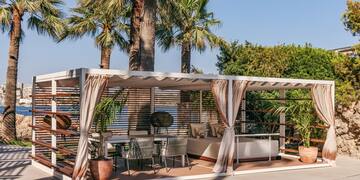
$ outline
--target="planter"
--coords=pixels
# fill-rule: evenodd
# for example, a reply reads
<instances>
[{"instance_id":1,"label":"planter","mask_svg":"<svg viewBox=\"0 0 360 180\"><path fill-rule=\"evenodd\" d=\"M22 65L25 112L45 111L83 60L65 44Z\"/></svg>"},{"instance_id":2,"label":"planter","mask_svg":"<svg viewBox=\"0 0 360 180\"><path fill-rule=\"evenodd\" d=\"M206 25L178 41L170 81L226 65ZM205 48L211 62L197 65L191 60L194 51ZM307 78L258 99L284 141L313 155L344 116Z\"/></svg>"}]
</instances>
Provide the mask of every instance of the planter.
<instances>
[{"instance_id":1,"label":"planter","mask_svg":"<svg viewBox=\"0 0 360 180\"><path fill-rule=\"evenodd\" d=\"M305 163L312 163L316 162L318 153L318 149L317 147L313 147L311 146L307 148L303 146L299 146L298 151L299 149L300 160Z\"/></svg>"},{"instance_id":2,"label":"planter","mask_svg":"<svg viewBox=\"0 0 360 180\"><path fill-rule=\"evenodd\" d=\"M111 178L113 165L113 160L111 159L103 159L99 160L95 159L94 160L90 160L90 169L93 179L98 180L108 180Z\"/></svg>"}]
</instances>

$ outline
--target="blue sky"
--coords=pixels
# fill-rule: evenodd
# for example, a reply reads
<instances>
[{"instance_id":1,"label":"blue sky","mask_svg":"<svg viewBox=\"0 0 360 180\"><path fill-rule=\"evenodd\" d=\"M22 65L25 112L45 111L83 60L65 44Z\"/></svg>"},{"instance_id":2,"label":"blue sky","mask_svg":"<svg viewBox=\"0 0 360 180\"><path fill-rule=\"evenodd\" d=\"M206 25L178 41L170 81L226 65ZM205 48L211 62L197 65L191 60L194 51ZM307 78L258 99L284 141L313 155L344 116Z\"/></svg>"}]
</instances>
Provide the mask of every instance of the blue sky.
<instances>
[{"instance_id":1,"label":"blue sky","mask_svg":"<svg viewBox=\"0 0 360 180\"><path fill-rule=\"evenodd\" d=\"M222 21L222 25L213 31L228 41L238 40L243 43L246 40L257 44L270 46L280 44L298 44L311 43L313 46L328 49L352 45L358 42L357 38L352 36L349 32L345 31L340 17L346 8L346 0L340 0L265 0L210 0L209 9L215 13L215 17ZM57 44L47 37L38 35L34 32L26 29L26 37L21 45L19 67L19 82L30 83L33 75L43 74L81 67L97 68L99 63L99 52L91 38L85 38L75 41L67 41ZM180 51L177 47L165 53L159 48L157 48L155 58L155 71L172 72L178 72L180 69ZM194 52L192 56L192 64L202 69L207 73L218 73L215 64L217 60L216 55L219 53L217 49L210 49L200 54ZM0 34L0 83L4 82L6 73L8 44L9 43L7 34ZM114 49L111 60L111 68L118 69L127 70L128 66L128 57L117 49ZM75 5L75 0L67 0L67 7L71 7ZM25 22L22 26L26 27Z\"/></svg>"}]
</instances>

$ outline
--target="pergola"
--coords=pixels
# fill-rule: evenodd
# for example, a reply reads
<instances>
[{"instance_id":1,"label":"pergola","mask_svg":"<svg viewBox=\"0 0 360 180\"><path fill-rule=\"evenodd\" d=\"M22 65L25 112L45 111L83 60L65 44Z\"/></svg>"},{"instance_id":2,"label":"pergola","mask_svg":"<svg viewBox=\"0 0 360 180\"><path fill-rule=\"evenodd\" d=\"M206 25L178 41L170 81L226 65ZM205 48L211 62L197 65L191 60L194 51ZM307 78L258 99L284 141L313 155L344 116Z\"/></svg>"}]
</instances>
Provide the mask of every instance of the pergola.
<instances>
[{"instance_id":1,"label":"pergola","mask_svg":"<svg viewBox=\"0 0 360 180\"><path fill-rule=\"evenodd\" d=\"M236 116L245 92L250 91L273 90L279 90L281 98L285 98L285 90L296 89L307 89L311 90L313 99L315 103L315 107L320 119L330 126L324 148L323 158L331 162L335 161L336 147L334 125L335 81L279 78L241 76L231 76L207 74L194 74L132 71L93 69L81 68L49 74L36 76L33 78L34 90L35 86L51 88L51 95L56 96L57 92L56 89L60 87L79 87L80 95L80 137L73 176L73 178L81 179L85 174L88 162L87 141L88 137L88 133L92 123L93 108L100 98L104 88L114 87L129 88L146 88L151 89L150 107L153 112L154 108L154 88L169 90L211 90L214 94L218 110L222 116L222 120L227 126L228 135L224 135L222 142L223 146L232 144L233 126ZM231 165L226 159L232 159L231 150L220 148L217 166L217 172L224 172ZM285 115L283 112L280 116L280 148L285 146ZM54 115L57 113L56 102L52 101L50 114ZM56 148L56 134L51 134L51 141L52 148ZM53 115L51 130L55 131L57 130L55 117ZM52 151L51 160L52 164L56 163L56 151ZM36 141L36 134L33 130L33 141ZM35 147L33 144L32 155L35 156ZM36 126L36 119L33 118L33 126Z\"/></svg>"}]
</instances>

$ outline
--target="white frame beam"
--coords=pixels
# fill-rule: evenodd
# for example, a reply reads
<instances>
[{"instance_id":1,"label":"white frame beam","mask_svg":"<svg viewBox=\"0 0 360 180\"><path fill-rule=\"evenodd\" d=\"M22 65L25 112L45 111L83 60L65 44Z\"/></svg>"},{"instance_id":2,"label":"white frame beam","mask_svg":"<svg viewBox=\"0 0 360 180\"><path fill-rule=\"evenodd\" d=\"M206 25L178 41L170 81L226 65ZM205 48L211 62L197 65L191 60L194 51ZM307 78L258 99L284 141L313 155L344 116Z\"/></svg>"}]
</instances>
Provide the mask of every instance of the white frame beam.
<instances>
[{"instance_id":1,"label":"white frame beam","mask_svg":"<svg viewBox=\"0 0 360 180\"><path fill-rule=\"evenodd\" d=\"M36 118L34 113L35 107L35 99L34 95L35 97L36 87L36 77L33 77L32 88L32 126L35 126L36 124ZM36 148L34 143L32 143L32 149L31 154L34 158L36 153ZM36 139L36 132L33 127L32 130L32 141L35 141Z\"/></svg>"},{"instance_id":2,"label":"white frame beam","mask_svg":"<svg viewBox=\"0 0 360 180\"><path fill-rule=\"evenodd\" d=\"M284 153L286 139L285 135L286 136L285 130L286 126L285 124L286 122L286 117L285 112L281 112L279 116L280 126L279 125L280 136L279 138L280 152L282 152ZM285 99L286 97L286 90L283 89L279 91L280 95L280 99L283 99L279 102L283 105L285 105L286 101Z\"/></svg>"},{"instance_id":3,"label":"white frame beam","mask_svg":"<svg viewBox=\"0 0 360 180\"><path fill-rule=\"evenodd\" d=\"M56 119L57 105L56 98L57 88L57 84L56 80L52 80L51 83L51 96L52 94L51 103L51 112L53 112L52 116L51 117L51 130L57 130L57 123ZM57 140L56 135L55 133L51 133L51 147L55 149L56 149L57 145ZM57 162L56 156L56 152L57 151L53 150L51 152L51 162L55 167Z\"/></svg>"}]
</instances>

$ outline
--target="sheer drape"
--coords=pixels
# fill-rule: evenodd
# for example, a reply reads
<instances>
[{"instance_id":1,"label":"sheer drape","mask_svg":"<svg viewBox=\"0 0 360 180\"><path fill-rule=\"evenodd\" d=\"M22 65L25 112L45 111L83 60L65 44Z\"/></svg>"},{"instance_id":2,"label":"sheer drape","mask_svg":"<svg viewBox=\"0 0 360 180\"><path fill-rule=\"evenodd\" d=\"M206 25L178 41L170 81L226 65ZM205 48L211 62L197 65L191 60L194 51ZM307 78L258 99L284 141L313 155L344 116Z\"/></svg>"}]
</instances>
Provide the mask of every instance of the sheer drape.
<instances>
[{"instance_id":1,"label":"sheer drape","mask_svg":"<svg viewBox=\"0 0 360 180\"><path fill-rule=\"evenodd\" d=\"M233 169L233 157L235 149L235 135L234 126L237 114L245 91L248 83L247 81L233 81L233 94L231 102L232 102L232 113L233 111L232 117L228 118L227 113L228 115L227 109L228 110L227 104L228 100L228 80L214 80L211 85L212 92L215 99L216 105L219 112L222 120L226 127L224 133L220 146L217 161L212 171L219 173L221 172L232 173Z\"/></svg>"},{"instance_id":2,"label":"sheer drape","mask_svg":"<svg viewBox=\"0 0 360 180\"><path fill-rule=\"evenodd\" d=\"M80 118L80 138L78 143L77 154L72 178L78 180L85 179L86 172L88 167L88 159L89 155L88 150L88 143L89 131L91 127L93 119L95 107L99 100L107 83L107 77L105 76L95 75L97 76L89 76L85 82L84 89L83 93L81 95Z\"/></svg>"},{"instance_id":3,"label":"sheer drape","mask_svg":"<svg viewBox=\"0 0 360 180\"><path fill-rule=\"evenodd\" d=\"M312 98L314 102L315 109L319 118L326 123L329 127L327 134L325 143L323 147L322 154L322 156L324 160L332 165L335 165L335 160L337 152L336 136L335 131L335 114L333 98L334 100L334 94L333 89L331 85L314 85L312 88Z\"/></svg>"}]
</instances>

